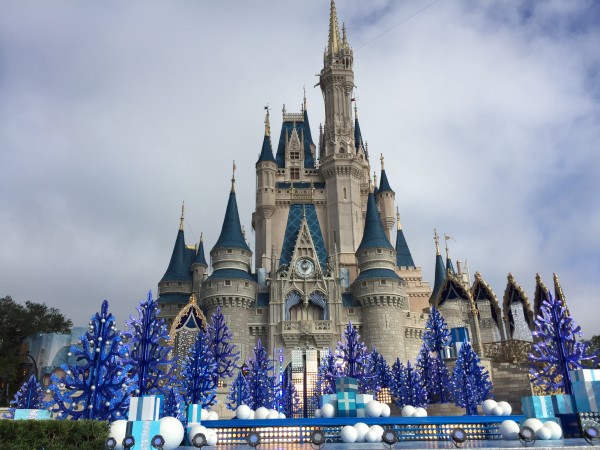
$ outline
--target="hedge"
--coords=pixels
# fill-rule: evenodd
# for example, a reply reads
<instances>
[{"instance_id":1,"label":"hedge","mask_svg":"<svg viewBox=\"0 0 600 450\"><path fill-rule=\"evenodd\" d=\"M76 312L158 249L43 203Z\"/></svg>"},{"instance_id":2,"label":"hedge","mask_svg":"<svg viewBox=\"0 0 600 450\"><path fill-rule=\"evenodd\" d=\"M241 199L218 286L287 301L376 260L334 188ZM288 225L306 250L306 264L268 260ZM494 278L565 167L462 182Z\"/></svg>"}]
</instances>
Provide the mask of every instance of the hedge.
<instances>
[{"instance_id":1,"label":"hedge","mask_svg":"<svg viewBox=\"0 0 600 450\"><path fill-rule=\"evenodd\" d=\"M109 432L109 423L104 421L80 420L75 421L67 420L0 420L0 450L67 450L71 449L84 450L93 450L104 449Z\"/></svg>"}]
</instances>

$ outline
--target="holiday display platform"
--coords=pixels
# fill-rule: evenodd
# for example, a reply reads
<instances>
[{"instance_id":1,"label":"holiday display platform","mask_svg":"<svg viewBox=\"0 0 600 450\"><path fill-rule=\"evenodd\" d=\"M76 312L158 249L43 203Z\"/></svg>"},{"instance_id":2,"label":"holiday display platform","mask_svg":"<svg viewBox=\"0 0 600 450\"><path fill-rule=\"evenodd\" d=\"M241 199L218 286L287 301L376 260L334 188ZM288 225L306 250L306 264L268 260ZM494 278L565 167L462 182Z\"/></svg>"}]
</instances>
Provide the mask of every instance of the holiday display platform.
<instances>
[{"instance_id":1,"label":"holiday display platform","mask_svg":"<svg viewBox=\"0 0 600 450\"><path fill-rule=\"evenodd\" d=\"M353 425L358 422L362 422L368 425L379 425L386 429L394 429L398 434L399 441L445 441L450 440L450 434L455 427L462 427L470 440L497 440L502 439L499 429L499 424L504 420L509 418L518 422L526 418L520 415L510 416L454 416L410 417L347 418L293 419L271 420L258 419L248 420L226 420L204 421L202 425L210 429L216 429L219 445L236 444L245 444L248 432L255 431L261 434L261 442L265 444L274 443L308 443L311 432L315 430L322 430L330 442L341 442L340 437L341 428L347 425Z\"/></svg>"}]
</instances>

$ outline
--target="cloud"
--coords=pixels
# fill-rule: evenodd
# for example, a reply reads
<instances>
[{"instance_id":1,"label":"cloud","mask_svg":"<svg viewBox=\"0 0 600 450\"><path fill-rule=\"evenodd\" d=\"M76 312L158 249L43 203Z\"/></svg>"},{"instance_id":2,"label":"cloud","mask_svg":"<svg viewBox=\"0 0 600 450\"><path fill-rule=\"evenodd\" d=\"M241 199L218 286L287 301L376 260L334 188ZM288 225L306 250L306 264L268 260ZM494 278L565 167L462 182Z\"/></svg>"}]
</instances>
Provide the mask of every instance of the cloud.
<instances>
[{"instance_id":1,"label":"cloud","mask_svg":"<svg viewBox=\"0 0 600 450\"><path fill-rule=\"evenodd\" d=\"M186 201L186 238L191 245L203 231L208 250L219 235L231 177L231 161L236 159L238 196L242 221L249 232L254 199L254 164L262 143L264 104L272 107L272 130L279 131L281 106L298 111L305 85L314 140L323 117L322 96L315 84L327 38L328 6L322 2L243 2L227 1L149 4L140 2L68 3L4 3L0 4L0 163L3 168L0 203L0 286L17 300L47 301L81 324L108 298L119 320L124 321L148 289L154 290L168 263L177 230L181 201ZM348 37L355 50L355 73L361 129L370 146L372 169L379 171L378 154L385 153L386 169L415 262L423 267L425 278L432 281L434 264L433 227L456 237L450 244L453 257L469 261L470 272L479 271L501 297L510 271L532 297L536 271L550 286L553 272L558 272L572 312L589 337L600 332L595 316L585 313L597 301L600 241L596 232L600 221L597 143L600 139L598 72L599 7L593 2L437 2L424 9L425 3L377 1L366 4L339 1L338 17L347 24Z\"/></svg>"}]
</instances>

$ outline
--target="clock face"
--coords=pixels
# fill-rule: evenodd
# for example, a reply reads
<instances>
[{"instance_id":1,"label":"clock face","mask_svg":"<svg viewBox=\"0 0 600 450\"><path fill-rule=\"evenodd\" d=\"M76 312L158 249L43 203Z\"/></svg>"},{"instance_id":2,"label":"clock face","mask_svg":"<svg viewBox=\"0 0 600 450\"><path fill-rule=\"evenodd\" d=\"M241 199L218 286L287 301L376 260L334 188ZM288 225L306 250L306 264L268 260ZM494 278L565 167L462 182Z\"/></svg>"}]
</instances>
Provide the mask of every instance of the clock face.
<instances>
[{"instance_id":1,"label":"clock face","mask_svg":"<svg viewBox=\"0 0 600 450\"><path fill-rule=\"evenodd\" d=\"M314 271L315 267L313 262L309 259L300 259L296 264L296 271L299 275L303 277L307 277L311 275Z\"/></svg>"}]
</instances>

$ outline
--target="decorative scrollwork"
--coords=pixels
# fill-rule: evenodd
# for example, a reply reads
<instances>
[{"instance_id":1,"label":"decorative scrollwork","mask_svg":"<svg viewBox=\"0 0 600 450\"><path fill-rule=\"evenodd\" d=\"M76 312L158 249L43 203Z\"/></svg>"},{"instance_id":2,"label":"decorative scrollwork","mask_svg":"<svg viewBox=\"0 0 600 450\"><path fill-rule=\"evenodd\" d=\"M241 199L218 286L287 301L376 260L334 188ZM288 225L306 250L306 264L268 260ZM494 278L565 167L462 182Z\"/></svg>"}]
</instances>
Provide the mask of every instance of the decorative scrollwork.
<instances>
[{"instance_id":1,"label":"decorative scrollwork","mask_svg":"<svg viewBox=\"0 0 600 450\"><path fill-rule=\"evenodd\" d=\"M507 340L496 342L483 344L484 350L484 356L498 362L507 362L517 364L529 364L529 354L532 350L532 343L528 341L518 340Z\"/></svg>"}]
</instances>

